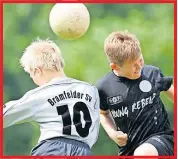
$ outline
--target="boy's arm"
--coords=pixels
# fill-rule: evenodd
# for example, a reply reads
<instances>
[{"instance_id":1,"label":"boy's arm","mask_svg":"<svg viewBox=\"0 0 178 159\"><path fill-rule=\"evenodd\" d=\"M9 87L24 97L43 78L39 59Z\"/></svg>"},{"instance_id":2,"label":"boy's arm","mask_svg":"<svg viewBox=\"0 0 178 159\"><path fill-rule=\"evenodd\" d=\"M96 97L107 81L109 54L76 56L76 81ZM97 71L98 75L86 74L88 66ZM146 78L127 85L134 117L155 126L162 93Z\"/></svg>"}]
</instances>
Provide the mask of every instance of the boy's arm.
<instances>
[{"instance_id":1,"label":"boy's arm","mask_svg":"<svg viewBox=\"0 0 178 159\"><path fill-rule=\"evenodd\" d=\"M174 86L172 84L171 87L166 91L164 91L169 98L174 102Z\"/></svg>"},{"instance_id":2,"label":"boy's arm","mask_svg":"<svg viewBox=\"0 0 178 159\"><path fill-rule=\"evenodd\" d=\"M15 101L11 101L5 104L4 103L3 114L3 128L5 128L13 125L16 124L23 122L31 121L32 119L32 117L35 111L33 106L35 101L34 97L29 95L26 95L20 99Z\"/></svg>"},{"instance_id":3,"label":"boy's arm","mask_svg":"<svg viewBox=\"0 0 178 159\"><path fill-rule=\"evenodd\" d=\"M110 137L111 139L113 135L112 135L116 130L117 132L117 128L113 119L108 109L107 111L100 110L100 120L103 127L107 133Z\"/></svg>"},{"instance_id":4,"label":"boy's arm","mask_svg":"<svg viewBox=\"0 0 178 159\"><path fill-rule=\"evenodd\" d=\"M119 146L125 146L127 142L127 134L126 134L121 131L117 131L117 128L113 119L111 115L109 110L103 111L104 110L100 110L100 121L103 127L111 139L116 142Z\"/></svg>"}]
</instances>

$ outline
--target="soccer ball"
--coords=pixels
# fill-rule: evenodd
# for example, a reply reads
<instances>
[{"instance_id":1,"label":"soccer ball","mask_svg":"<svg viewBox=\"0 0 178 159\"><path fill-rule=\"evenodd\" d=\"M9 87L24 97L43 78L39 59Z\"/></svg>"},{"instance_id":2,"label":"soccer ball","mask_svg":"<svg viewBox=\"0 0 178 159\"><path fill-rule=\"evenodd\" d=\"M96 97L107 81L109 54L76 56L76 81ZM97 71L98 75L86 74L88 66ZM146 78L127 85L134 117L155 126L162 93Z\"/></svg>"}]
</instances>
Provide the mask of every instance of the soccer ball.
<instances>
[{"instance_id":1,"label":"soccer ball","mask_svg":"<svg viewBox=\"0 0 178 159\"><path fill-rule=\"evenodd\" d=\"M85 5L81 3L58 3L54 5L50 12L49 17L49 22L52 29L54 33L58 35L60 37L67 40L73 40L78 38L85 34L85 33L88 29L90 22L90 16L88 11Z\"/></svg>"}]
</instances>

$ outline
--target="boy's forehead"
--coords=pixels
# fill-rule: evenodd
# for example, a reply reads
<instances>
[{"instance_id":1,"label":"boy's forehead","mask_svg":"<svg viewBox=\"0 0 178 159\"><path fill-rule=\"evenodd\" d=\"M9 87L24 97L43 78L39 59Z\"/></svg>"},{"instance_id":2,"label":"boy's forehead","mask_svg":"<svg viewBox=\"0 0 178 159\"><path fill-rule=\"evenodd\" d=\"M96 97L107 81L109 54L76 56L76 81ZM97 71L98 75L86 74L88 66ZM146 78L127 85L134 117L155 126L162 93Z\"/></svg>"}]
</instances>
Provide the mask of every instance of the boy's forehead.
<instances>
[{"instance_id":1,"label":"boy's forehead","mask_svg":"<svg viewBox=\"0 0 178 159\"><path fill-rule=\"evenodd\" d=\"M125 61L124 64L127 65L131 65L136 63L142 59L143 59L143 55L142 54L138 56L135 60L131 60L131 59Z\"/></svg>"}]
</instances>

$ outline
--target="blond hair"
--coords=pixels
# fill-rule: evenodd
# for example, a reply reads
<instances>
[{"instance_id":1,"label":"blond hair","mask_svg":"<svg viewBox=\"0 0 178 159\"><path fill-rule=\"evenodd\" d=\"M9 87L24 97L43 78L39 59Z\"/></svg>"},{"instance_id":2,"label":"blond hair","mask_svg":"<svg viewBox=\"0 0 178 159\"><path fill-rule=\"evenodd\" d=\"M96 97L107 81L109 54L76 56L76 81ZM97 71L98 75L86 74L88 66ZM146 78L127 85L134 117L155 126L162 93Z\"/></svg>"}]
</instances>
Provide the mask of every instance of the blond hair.
<instances>
[{"instance_id":1,"label":"blond hair","mask_svg":"<svg viewBox=\"0 0 178 159\"><path fill-rule=\"evenodd\" d=\"M120 65L118 66L122 66L125 61L130 60L132 61L137 59L141 53L141 49L139 40L137 39L135 35L132 34L127 31L120 31L116 32L112 32L105 40L104 45L104 50L110 62L110 63L114 63Z\"/></svg>"},{"instance_id":2,"label":"blond hair","mask_svg":"<svg viewBox=\"0 0 178 159\"><path fill-rule=\"evenodd\" d=\"M48 39L44 40L38 38L28 46L25 50L21 58L20 59L20 63L26 72L30 72L30 70L33 70L38 67L38 68L59 71L64 67L64 60L61 54L61 52L58 46L52 41Z\"/></svg>"}]
</instances>

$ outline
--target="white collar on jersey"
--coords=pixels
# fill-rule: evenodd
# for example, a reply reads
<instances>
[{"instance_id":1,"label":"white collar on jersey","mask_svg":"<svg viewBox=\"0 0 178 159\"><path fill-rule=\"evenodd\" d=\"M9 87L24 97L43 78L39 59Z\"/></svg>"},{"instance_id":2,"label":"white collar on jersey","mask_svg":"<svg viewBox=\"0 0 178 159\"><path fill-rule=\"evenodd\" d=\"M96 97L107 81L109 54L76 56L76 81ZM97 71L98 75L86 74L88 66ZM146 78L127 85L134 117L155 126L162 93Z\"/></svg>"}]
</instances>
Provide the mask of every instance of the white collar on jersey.
<instances>
[{"instance_id":1,"label":"white collar on jersey","mask_svg":"<svg viewBox=\"0 0 178 159\"><path fill-rule=\"evenodd\" d=\"M66 76L64 77L60 77L54 78L47 83L52 83L56 81L62 81L68 79L68 77Z\"/></svg>"}]
</instances>

